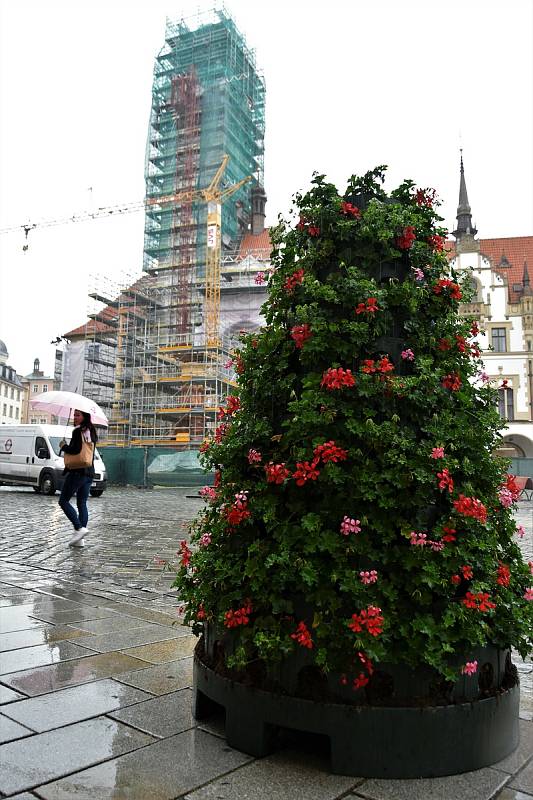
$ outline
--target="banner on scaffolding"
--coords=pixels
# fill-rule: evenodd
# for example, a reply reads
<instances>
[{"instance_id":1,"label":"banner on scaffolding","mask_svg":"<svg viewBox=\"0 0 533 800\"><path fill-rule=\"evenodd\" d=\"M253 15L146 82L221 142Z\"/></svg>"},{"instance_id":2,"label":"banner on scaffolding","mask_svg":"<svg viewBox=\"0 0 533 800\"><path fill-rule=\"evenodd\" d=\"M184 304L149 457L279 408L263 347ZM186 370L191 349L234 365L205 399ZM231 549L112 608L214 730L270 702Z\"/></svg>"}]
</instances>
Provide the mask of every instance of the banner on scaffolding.
<instances>
[{"instance_id":1,"label":"banner on scaffolding","mask_svg":"<svg viewBox=\"0 0 533 800\"><path fill-rule=\"evenodd\" d=\"M208 248L212 249L216 247L217 243L217 225L213 224L214 225L208 225L207 230L207 244Z\"/></svg>"}]
</instances>

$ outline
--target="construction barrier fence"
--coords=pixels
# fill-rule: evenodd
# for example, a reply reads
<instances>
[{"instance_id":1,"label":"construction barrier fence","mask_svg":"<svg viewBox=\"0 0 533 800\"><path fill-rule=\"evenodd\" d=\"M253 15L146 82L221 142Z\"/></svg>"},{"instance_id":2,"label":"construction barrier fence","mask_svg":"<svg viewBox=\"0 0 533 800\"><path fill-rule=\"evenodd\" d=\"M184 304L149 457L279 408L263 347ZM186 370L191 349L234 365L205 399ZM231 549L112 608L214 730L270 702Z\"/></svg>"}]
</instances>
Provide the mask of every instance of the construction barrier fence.
<instances>
[{"instance_id":1,"label":"construction barrier fence","mask_svg":"<svg viewBox=\"0 0 533 800\"><path fill-rule=\"evenodd\" d=\"M167 447L126 447L104 446L99 449L106 467L109 484L121 486L131 485L141 488L150 488L154 486L173 487L193 487L213 484L214 477L212 473L206 473L200 465L197 450L171 450Z\"/></svg>"}]
</instances>

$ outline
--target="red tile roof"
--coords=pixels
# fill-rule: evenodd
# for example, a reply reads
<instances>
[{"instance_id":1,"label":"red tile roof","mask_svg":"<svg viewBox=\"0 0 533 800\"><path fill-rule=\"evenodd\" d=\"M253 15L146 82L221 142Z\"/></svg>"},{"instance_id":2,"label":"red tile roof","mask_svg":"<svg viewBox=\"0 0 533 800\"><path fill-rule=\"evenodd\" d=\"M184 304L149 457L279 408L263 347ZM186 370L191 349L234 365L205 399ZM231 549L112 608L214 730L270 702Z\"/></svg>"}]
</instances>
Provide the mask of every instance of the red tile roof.
<instances>
[{"instance_id":1,"label":"red tile roof","mask_svg":"<svg viewBox=\"0 0 533 800\"><path fill-rule=\"evenodd\" d=\"M519 298L519 294L513 290L513 285L522 283L524 263L527 263L529 275L533 282L533 236L524 236L520 237L508 237L489 239L479 239L481 254L489 259L492 269L507 280L509 301L516 302ZM449 241L446 247L451 259L455 254L455 242Z\"/></svg>"},{"instance_id":2,"label":"red tile roof","mask_svg":"<svg viewBox=\"0 0 533 800\"><path fill-rule=\"evenodd\" d=\"M243 258L250 254L256 254L260 253L262 258L269 258L272 248L272 244L270 240L269 229L265 228L260 234L256 234L248 233L244 236L239 248L239 256Z\"/></svg>"},{"instance_id":3,"label":"red tile roof","mask_svg":"<svg viewBox=\"0 0 533 800\"><path fill-rule=\"evenodd\" d=\"M87 334L110 332L114 332L116 329L99 320L89 320L84 324L62 335L68 339L85 336Z\"/></svg>"}]
</instances>

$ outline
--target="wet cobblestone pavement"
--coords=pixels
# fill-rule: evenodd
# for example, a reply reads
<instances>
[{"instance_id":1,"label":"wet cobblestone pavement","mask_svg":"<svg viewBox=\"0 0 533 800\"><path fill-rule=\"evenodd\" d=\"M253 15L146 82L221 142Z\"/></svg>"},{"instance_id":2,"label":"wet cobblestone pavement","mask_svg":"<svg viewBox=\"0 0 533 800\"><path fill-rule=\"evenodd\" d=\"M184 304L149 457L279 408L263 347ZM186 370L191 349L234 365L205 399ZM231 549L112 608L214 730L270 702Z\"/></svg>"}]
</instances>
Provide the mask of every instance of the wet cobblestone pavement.
<instances>
[{"instance_id":1,"label":"wet cobblestone pavement","mask_svg":"<svg viewBox=\"0 0 533 800\"><path fill-rule=\"evenodd\" d=\"M467 774L438 779L387 781L330 775L325 753L303 748L285 751L257 760L226 746L221 718L197 725L191 715L192 653L196 640L179 622L172 573L162 571L153 559L173 559L187 522L202 505L194 490L109 489L101 498L90 498L89 532L84 549L68 548L71 528L57 504L58 497L45 497L30 490L2 487L0 495L0 796L23 800L30 798L112 800L256 800L336 800L340 798L379 800L454 800L465 795L470 800L533 800L533 663L515 659L521 676L521 744L515 753L497 765ZM533 559L533 502L521 502L516 517L528 530L521 544L525 555Z\"/></svg>"}]
</instances>

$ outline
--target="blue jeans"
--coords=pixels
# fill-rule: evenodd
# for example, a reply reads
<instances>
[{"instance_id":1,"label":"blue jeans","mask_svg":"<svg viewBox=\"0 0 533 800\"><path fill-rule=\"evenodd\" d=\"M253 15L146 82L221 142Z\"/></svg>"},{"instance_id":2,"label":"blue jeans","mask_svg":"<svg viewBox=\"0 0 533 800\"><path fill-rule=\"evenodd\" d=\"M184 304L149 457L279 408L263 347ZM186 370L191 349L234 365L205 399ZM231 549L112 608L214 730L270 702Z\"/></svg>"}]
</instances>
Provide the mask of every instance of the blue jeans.
<instances>
[{"instance_id":1,"label":"blue jeans","mask_svg":"<svg viewBox=\"0 0 533 800\"><path fill-rule=\"evenodd\" d=\"M87 501L93 478L82 474L77 474L72 472L68 472L65 479L59 500L59 505L73 525L76 530L87 526L88 522L88 516ZM76 492L77 513L69 501Z\"/></svg>"}]
</instances>

